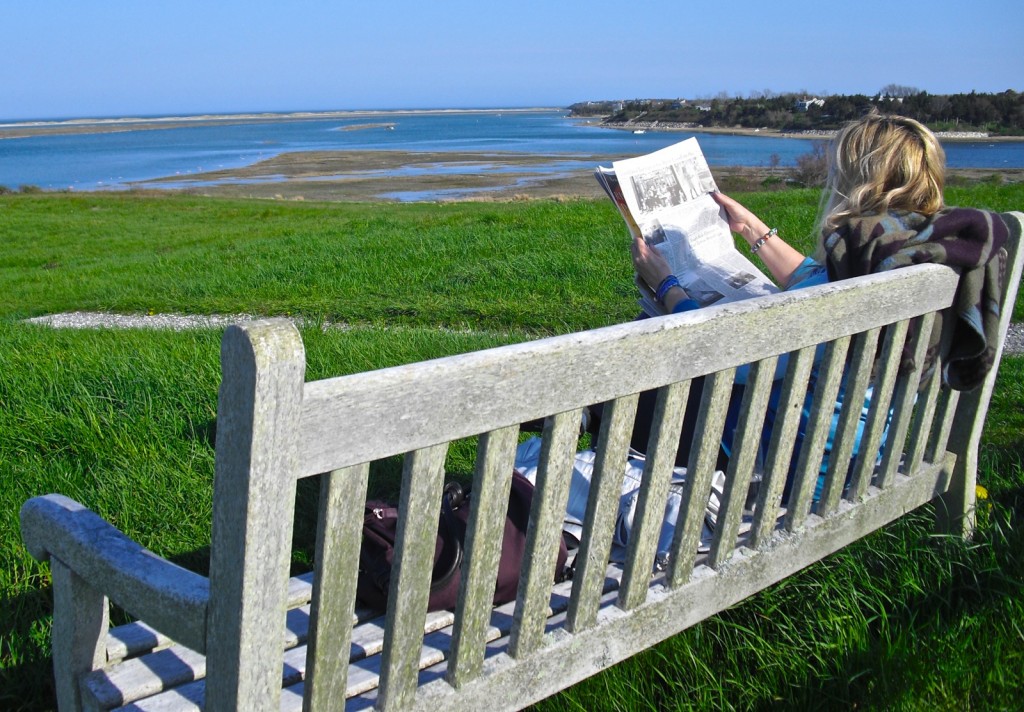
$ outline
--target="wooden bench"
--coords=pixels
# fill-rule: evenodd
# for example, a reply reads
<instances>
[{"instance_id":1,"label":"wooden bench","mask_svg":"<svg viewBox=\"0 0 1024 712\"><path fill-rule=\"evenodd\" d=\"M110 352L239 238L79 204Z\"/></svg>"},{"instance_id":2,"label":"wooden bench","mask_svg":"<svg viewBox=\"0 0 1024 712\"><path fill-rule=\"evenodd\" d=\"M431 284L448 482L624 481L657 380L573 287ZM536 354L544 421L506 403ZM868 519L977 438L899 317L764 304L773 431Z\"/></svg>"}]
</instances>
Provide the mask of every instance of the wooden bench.
<instances>
[{"instance_id":1,"label":"wooden bench","mask_svg":"<svg viewBox=\"0 0 1024 712\"><path fill-rule=\"evenodd\" d=\"M931 500L946 531L971 531L978 444L995 376L994 368L981 389L961 394L897 368L908 325L919 356L935 312L951 304L958 277L948 268L924 265L764 298L415 364L306 383L303 342L289 321L271 320L227 328L223 338L209 578L180 568L137 545L84 507L60 495L36 496L21 509L23 537L34 557L50 560L54 590L53 655L60 709L336 710L347 697L347 709L516 709L550 695L733 605ZM403 454L397 566L387 613L363 610L354 599L359 539L371 462ZM426 613L446 450L453 440L479 437L460 603L454 612ZM519 423L547 417L528 540L529 552L515 602L494 609L491 599ZM574 579L554 585L552 577L583 406L608 402ZM608 565L612 531L637 393L658 389L656 423L625 563ZM844 373L849 393L874 383L873 407L859 459L851 465L834 455L820 500L812 498L835 394ZM666 570L651 574L688 387L698 376L707 376L672 553ZM706 554L697 546L735 368L752 363L713 539ZM314 571L289 577L297 483L308 476L321 480ZM781 501L799 412L817 345L824 343L811 422L784 507ZM755 470L755 454L777 357L789 353L780 414L763 470ZM1001 332L1005 334L1021 273L1021 214L1013 213ZM849 453L856 417L843 414L834 453ZM740 521L751 478L761 478L752 520L741 530ZM109 602L129 612L138 622L110 628ZM888 410L893 412L884 446L878 445Z\"/></svg>"}]
</instances>

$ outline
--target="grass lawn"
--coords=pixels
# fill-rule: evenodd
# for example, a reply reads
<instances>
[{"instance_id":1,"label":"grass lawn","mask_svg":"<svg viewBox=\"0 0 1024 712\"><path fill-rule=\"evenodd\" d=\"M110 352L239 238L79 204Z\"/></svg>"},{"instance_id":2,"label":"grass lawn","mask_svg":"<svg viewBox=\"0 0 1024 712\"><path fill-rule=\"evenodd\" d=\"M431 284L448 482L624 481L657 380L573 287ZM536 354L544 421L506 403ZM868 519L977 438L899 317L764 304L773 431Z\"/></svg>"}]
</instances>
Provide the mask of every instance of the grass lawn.
<instances>
[{"instance_id":1,"label":"grass lawn","mask_svg":"<svg viewBox=\"0 0 1024 712\"><path fill-rule=\"evenodd\" d=\"M219 330L178 332L51 329L20 323L26 317L62 311L292 315L303 317L310 380L629 320L637 313L625 228L610 203L600 201L386 205L287 203L118 194L64 195L0 195L0 483L0 709L47 709L53 705L48 642L50 603L49 568L32 560L21 546L16 513L25 498L57 491L83 502L155 552L202 572L207 564L213 465L211 439L219 374ZM1004 359L983 445L981 482L987 489L973 543L932 536L926 511L895 524L712 619L538 706L542 709L832 708L945 709L1018 707L1024 658L1024 544L1019 533L1024 512L1023 419L1024 358ZM802 250L809 250L818 196L811 190L744 195L741 199ZM1002 210L1024 207L1024 186L986 184L949 189L948 202ZM320 329L323 322L344 323L347 329ZM457 449L448 468L464 467Z\"/></svg>"}]
</instances>

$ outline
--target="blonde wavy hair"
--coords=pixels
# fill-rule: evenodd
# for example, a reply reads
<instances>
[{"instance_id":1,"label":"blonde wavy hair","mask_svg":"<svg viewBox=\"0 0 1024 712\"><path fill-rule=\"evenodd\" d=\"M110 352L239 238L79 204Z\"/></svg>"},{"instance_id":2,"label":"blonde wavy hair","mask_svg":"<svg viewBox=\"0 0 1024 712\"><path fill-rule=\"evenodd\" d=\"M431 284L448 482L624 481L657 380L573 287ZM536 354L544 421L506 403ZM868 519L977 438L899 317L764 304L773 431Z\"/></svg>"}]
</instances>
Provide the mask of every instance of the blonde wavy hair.
<instances>
[{"instance_id":1,"label":"blonde wavy hair","mask_svg":"<svg viewBox=\"0 0 1024 712\"><path fill-rule=\"evenodd\" d=\"M879 214L895 210L911 211L930 216L942 209L945 166L945 154L935 135L918 121L900 116L871 113L846 125L832 143L828 156L829 167L820 226L822 235L830 233L843 223L858 216Z\"/></svg>"}]
</instances>

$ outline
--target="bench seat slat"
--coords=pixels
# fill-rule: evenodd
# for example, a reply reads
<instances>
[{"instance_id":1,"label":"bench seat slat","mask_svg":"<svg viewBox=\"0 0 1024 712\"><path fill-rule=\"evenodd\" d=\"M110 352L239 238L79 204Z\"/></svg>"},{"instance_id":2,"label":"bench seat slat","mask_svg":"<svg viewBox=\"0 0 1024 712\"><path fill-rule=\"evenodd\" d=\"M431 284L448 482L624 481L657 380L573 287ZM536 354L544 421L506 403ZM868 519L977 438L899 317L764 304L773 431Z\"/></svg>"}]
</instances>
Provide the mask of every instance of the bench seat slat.
<instances>
[{"instance_id":1,"label":"bench seat slat","mask_svg":"<svg viewBox=\"0 0 1024 712\"><path fill-rule=\"evenodd\" d=\"M88 673L82 680L82 687L93 705L105 709L137 700L158 690L167 690L189 680L202 678L205 674L205 657L183 646L165 639L166 643L161 647L117 662L103 669ZM352 638L353 655L372 655L380 652L384 626L380 613L361 606L353 613L353 622L359 635ZM308 604L289 610L283 647L290 650L307 642L310 607ZM452 613L443 611L429 614L424 629L427 632L451 625ZM133 623L118 628L133 631L126 636L138 635L140 639L146 628L143 624ZM312 574L304 574L293 579L295 589L301 591L303 582ZM149 674L158 668L161 672L155 677Z\"/></svg>"}]
</instances>

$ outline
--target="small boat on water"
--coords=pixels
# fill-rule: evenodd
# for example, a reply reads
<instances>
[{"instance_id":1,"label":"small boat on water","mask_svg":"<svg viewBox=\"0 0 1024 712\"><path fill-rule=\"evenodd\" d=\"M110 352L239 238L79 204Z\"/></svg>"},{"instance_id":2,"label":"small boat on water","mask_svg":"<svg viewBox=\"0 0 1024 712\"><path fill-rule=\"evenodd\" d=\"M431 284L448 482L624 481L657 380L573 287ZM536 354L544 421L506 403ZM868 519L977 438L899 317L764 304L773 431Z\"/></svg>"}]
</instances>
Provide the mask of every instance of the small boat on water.
<instances>
[{"instance_id":1,"label":"small boat on water","mask_svg":"<svg viewBox=\"0 0 1024 712\"><path fill-rule=\"evenodd\" d=\"M645 129L637 129L632 132L634 134L642 134L646 133Z\"/></svg>"}]
</instances>

